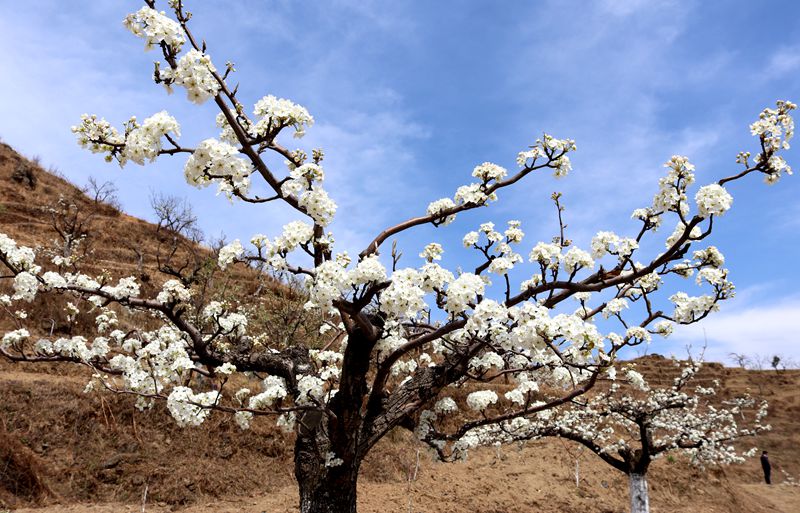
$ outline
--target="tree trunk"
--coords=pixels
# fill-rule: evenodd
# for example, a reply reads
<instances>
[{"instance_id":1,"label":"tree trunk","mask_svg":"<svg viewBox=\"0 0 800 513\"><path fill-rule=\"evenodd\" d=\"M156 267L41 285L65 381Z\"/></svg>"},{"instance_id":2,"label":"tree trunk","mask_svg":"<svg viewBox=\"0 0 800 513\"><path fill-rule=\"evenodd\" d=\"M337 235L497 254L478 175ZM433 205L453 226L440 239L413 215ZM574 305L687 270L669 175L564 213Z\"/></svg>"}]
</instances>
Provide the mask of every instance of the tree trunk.
<instances>
[{"instance_id":1,"label":"tree trunk","mask_svg":"<svg viewBox=\"0 0 800 513\"><path fill-rule=\"evenodd\" d=\"M316 478L310 476L299 481L300 501L300 513L356 513L356 502L357 472L343 479L332 475L334 473L323 471L323 475Z\"/></svg>"},{"instance_id":2,"label":"tree trunk","mask_svg":"<svg viewBox=\"0 0 800 513\"><path fill-rule=\"evenodd\" d=\"M649 500L647 483L645 474L633 473L628 473L631 507L631 513L649 513Z\"/></svg>"},{"instance_id":3,"label":"tree trunk","mask_svg":"<svg viewBox=\"0 0 800 513\"><path fill-rule=\"evenodd\" d=\"M331 455L332 466L326 466L326 460L327 452L322 444L318 444L324 439L313 435L307 436L298 435L295 450L295 475L298 483L300 499L300 513L356 513L356 499L358 470L359 464L352 457Z\"/></svg>"}]
</instances>

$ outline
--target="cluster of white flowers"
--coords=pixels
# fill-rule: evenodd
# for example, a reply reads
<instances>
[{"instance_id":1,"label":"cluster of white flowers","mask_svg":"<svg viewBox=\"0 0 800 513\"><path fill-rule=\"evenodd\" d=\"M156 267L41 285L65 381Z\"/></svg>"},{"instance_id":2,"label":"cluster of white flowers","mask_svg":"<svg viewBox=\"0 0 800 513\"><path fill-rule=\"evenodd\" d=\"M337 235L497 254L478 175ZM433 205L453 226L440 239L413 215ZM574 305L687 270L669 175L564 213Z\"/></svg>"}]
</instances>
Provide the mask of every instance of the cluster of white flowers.
<instances>
[{"instance_id":1,"label":"cluster of white flowers","mask_svg":"<svg viewBox=\"0 0 800 513\"><path fill-rule=\"evenodd\" d=\"M475 302L478 295L484 294L486 284L480 276L470 273L463 273L454 280L450 284L447 290L447 300L444 309L451 314L457 314L463 312L469 308L471 303Z\"/></svg>"},{"instance_id":2,"label":"cluster of white flowers","mask_svg":"<svg viewBox=\"0 0 800 513\"><path fill-rule=\"evenodd\" d=\"M135 35L145 39L145 49L149 50L159 45L163 42L171 49L173 53L178 53L185 42L181 27L177 22L166 16L164 12L160 12L148 7L142 7L140 10L134 13L127 15L123 22L124 26Z\"/></svg>"},{"instance_id":3,"label":"cluster of white flowers","mask_svg":"<svg viewBox=\"0 0 800 513\"><path fill-rule=\"evenodd\" d=\"M667 176L663 177L659 180L659 190L654 197L652 209L656 212L665 212L669 211L680 212L685 215L688 211L689 207L687 203L686 190L695 180L694 173L695 166L689 162L687 157L684 156L674 155L664 166L669 169Z\"/></svg>"},{"instance_id":4,"label":"cluster of white flowers","mask_svg":"<svg viewBox=\"0 0 800 513\"><path fill-rule=\"evenodd\" d=\"M603 308L602 313L603 317L607 319L612 316L619 314L623 309L628 308L628 301L623 298L614 298L607 302L605 307Z\"/></svg>"},{"instance_id":5,"label":"cluster of white flowers","mask_svg":"<svg viewBox=\"0 0 800 513\"><path fill-rule=\"evenodd\" d=\"M325 467L334 467L342 465L344 462L344 460L336 456L336 454L332 451L328 451L325 456Z\"/></svg>"},{"instance_id":6,"label":"cluster of white flowers","mask_svg":"<svg viewBox=\"0 0 800 513\"><path fill-rule=\"evenodd\" d=\"M303 375L298 378L297 384L298 394L295 400L297 404L304 405L312 404L316 401L323 401L326 391L326 381L316 376L310 375Z\"/></svg>"},{"instance_id":7,"label":"cluster of white flowers","mask_svg":"<svg viewBox=\"0 0 800 513\"><path fill-rule=\"evenodd\" d=\"M505 230L504 234L508 243L521 243L524 237L524 233L521 228L521 222L517 220L509 220L507 229Z\"/></svg>"},{"instance_id":8,"label":"cluster of white flowers","mask_svg":"<svg viewBox=\"0 0 800 513\"><path fill-rule=\"evenodd\" d=\"M510 402L520 405L524 405L530 398L532 393L538 392L539 390L538 384L534 381L526 379L520 382L516 388L504 394L504 397Z\"/></svg>"},{"instance_id":9,"label":"cluster of white flowers","mask_svg":"<svg viewBox=\"0 0 800 513\"><path fill-rule=\"evenodd\" d=\"M21 272L15 276L13 283L14 292L13 299L20 299L29 302L33 301L39 289L39 282L36 276L28 272Z\"/></svg>"},{"instance_id":10,"label":"cluster of white flowers","mask_svg":"<svg viewBox=\"0 0 800 513\"><path fill-rule=\"evenodd\" d=\"M21 343L28 338L31 334L27 330L23 328L7 332L0 341L0 349L7 350L9 347L16 346Z\"/></svg>"},{"instance_id":11,"label":"cluster of white flowers","mask_svg":"<svg viewBox=\"0 0 800 513\"><path fill-rule=\"evenodd\" d=\"M661 214L651 207L649 208L642 208L636 209L632 212L631 219L638 219L646 223L651 229L656 230L661 224L662 219Z\"/></svg>"},{"instance_id":12,"label":"cluster of white flowers","mask_svg":"<svg viewBox=\"0 0 800 513\"><path fill-rule=\"evenodd\" d=\"M428 243L419 255L419 257L424 259L428 262L432 262L435 260L441 260L441 256L444 251L440 243Z\"/></svg>"},{"instance_id":13,"label":"cluster of white flowers","mask_svg":"<svg viewBox=\"0 0 800 513\"><path fill-rule=\"evenodd\" d=\"M135 278L133 277L124 277L126 278L121 278L115 286L103 285L100 290L107 293L112 297L119 300L128 298L138 296L140 292L140 287ZM54 281L59 282L58 278L53 277ZM59 277L66 282L60 275L55 275Z\"/></svg>"},{"instance_id":14,"label":"cluster of white flowers","mask_svg":"<svg viewBox=\"0 0 800 513\"><path fill-rule=\"evenodd\" d=\"M160 71L160 77L168 87L172 84L177 84L186 88L188 99L194 103L201 104L217 95L221 87L219 81L214 77L215 68L209 56L193 48L179 59L175 69L170 68Z\"/></svg>"},{"instance_id":15,"label":"cluster of white flowers","mask_svg":"<svg viewBox=\"0 0 800 513\"><path fill-rule=\"evenodd\" d=\"M480 179L484 184L493 181L498 182L507 175L507 171L505 168L489 162L485 162L482 164L475 167L472 173L472 176Z\"/></svg>"},{"instance_id":16,"label":"cluster of white flowers","mask_svg":"<svg viewBox=\"0 0 800 513\"><path fill-rule=\"evenodd\" d=\"M233 263L244 254L244 249L239 239L235 239L233 242L224 246L219 250L218 259L218 267L223 270L227 268L227 266Z\"/></svg>"},{"instance_id":17,"label":"cluster of white flowers","mask_svg":"<svg viewBox=\"0 0 800 513\"><path fill-rule=\"evenodd\" d=\"M285 225L282 230L282 234L274 240L273 247L279 253L285 254L294 250L300 245L310 242L313 236L313 225L300 221L294 221Z\"/></svg>"},{"instance_id":18,"label":"cluster of white flowers","mask_svg":"<svg viewBox=\"0 0 800 513\"><path fill-rule=\"evenodd\" d=\"M683 236L688 226L681 221L679 221L676 226L672 234L666 239L665 243L665 247L669 249ZM689 232L688 240L697 240L701 236L702 232L701 228L698 226L694 226Z\"/></svg>"},{"instance_id":19,"label":"cluster of white flowers","mask_svg":"<svg viewBox=\"0 0 800 513\"><path fill-rule=\"evenodd\" d=\"M320 187L315 187L302 193L299 199L299 204L318 225L327 226L333 219L337 210L337 205L328 195L326 191Z\"/></svg>"},{"instance_id":20,"label":"cluster of white flowers","mask_svg":"<svg viewBox=\"0 0 800 513\"><path fill-rule=\"evenodd\" d=\"M300 221L293 221L283 226L282 233L272 241L266 236L261 234L254 235L250 241L257 249L258 257L266 262L273 268L277 270L282 270L286 268L287 264L285 257L300 246L308 244L312 240L314 232L314 228L311 224ZM239 252L239 248L231 248L231 251Z\"/></svg>"},{"instance_id":21,"label":"cluster of white flowers","mask_svg":"<svg viewBox=\"0 0 800 513\"><path fill-rule=\"evenodd\" d=\"M626 339L632 340L638 342L644 341L649 343L651 339L650 333L643 327L639 326L632 326L627 329L625 335Z\"/></svg>"},{"instance_id":22,"label":"cluster of white flowers","mask_svg":"<svg viewBox=\"0 0 800 513\"><path fill-rule=\"evenodd\" d=\"M619 256L622 259L630 256L639 247L635 239L619 237L617 234L607 231L602 231L597 233L591 242L592 256L597 259L608 253Z\"/></svg>"},{"instance_id":23,"label":"cluster of white flowers","mask_svg":"<svg viewBox=\"0 0 800 513\"><path fill-rule=\"evenodd\" d=\"M427 306L424 300L425 292L422 288L423 280L421 273L414 269L408 268L395 271L391 278L391 285L383 291L380 297L380 307L382 311L393 317L405 317L412 318Z\"/></svg>"},{"instance_id":24,"label":"cluster of white flowers","mask_svg":"<svg viewBox=\"0 0 800 513\"><path fill-rule=\"evenodd\" d=\"M145 119L142 125L138 123L136 117L132 117L126 122L124 135L120 135L118 131L105 120L94 115L82 114L81 123L71 128L72 132L76 134L80 146L96 153L106 153L106 160L111 162L115 157L120 166L124 167L128 161L132 161L140 165L144 165L146 161L154 161L162 150L162 138L170 134L176 138L180 136L180 127L176 119L165 111L161 111Z\"/></svg>"},{"instance_id":25,"label":"cluster of white flowers","mask_svg":"<svg viewBox=\"0 0 800 513\"><path fill-rule=\"evenodd\" d=\"M698 250L693 253L693 259L697 260L701 264L706 264L716 268L720 268L724 265L725 261L724 255L714 246L710 246L703 250Z\"/></svg>"},{"instance_id":26,"label":"cluster of white flowers","mask_svg":"<svg viewBox=\"0 0 800 513\"><path fill-rule=\"evenodd\" d=\"M286 397L288 394L286 383L284 379L276 376L267 376L262 383L262 392L250 398L248 406L251 409L270 409L278 401Z\"/></svg>"},{"instance_id":27,"label":"cluster of white flowers","mask_svg":"<svg viewBox=\"0 0 800 513\"><path fill-rule=\"evenodd\" d=\"M423 281L422 284L422 289L427 293L437 290L442 291L446 285L454 280L453 274L448 270L443 268L435 263L427 263L421 268Z\"/></svg>"},{"instance_id":28,"label":"cluster of white flowers","mask_svg":"<svg viewBox=\"0 0 800 513\"><path fill-rule=\"evenodd\" d=\"M187 183L199 188L205 187L215 181L219 182L218 190L231 198L234 192L246 193L250 186L250 177L253 168L243 159L237 156L239 151L229 144L213 139L206 139L200 143L194 152L187 161L184 168L184 173Z\"/></svg>"},{"instance_id":29,"label":"cluster of white flowers","mask_svg":"<svg viewBox=\"0 0 800 513\"><path fill-rule=\"evenodd\" d=\"M35 252L32 248L24 246L18 246L15 240L3 233L0 233L0 254L2 254L9 264L19 270L29 271L35 274L41 270L40 267L35 265Z\"/></svg>"},{"instance_id":30,"label":"cluster of white flowers","mask_svg":"<svg viewBox=\"0 0 800 513\"><path fill-rule=\"evenodd\" d=\"M565 154L576 150L575 141L570 139L558 139L553 137L548 134L544 134L543 139L537 142L546 153L551 156L562 154L562 156L556 158L550 165L554 170L554 176L557 178L562 178L566 176L572 168L570 158Z\"/></svg>"},{"instance_id":31,"label":"cluster of white flowers","mask_svg":"<svg viewBox=\"0 0 800 513\"><path fill-rule=\"evenodd\" d=\"M254 114L260 118L255 127L255 134L260 135L275 134L282 128L291 126L295 129L294 137L302 137L305 133L305 128L313 125L314 119L305 108L286 99L278 98L272 95L268 95L259 100L255 105Z\"/></svg>"},{"instance_id":32,"label":"cluster of white flowers","mask_svg":"<svg viewBox=\"0 0 800 513\"><path fill-rule=\"evenodd\" d=\"M775 154L781 150L786 150L790 148L789 142L794 134L794 122L790 112L796 108L796 104L788 101L778 101L775 109L767 108L760 114L759 119L750 126L751 133L759 137L763 146L768 153L766 182L773 185L783 173L792 174L792 170L782 156ZM766 154L758 154L755 159L755 163L761 163Z\"/></svg>"},{"instance_id":33,"label":"cluster of white flowers","mask_svg":"<svg viewBox=\"0 0 800 513\"><path fill-rule=\"evenodd\" d=\"M254 416L254 414L248 411L237 411L234 415L234 420L239 428L243 430L248 430L250 427L250 423Z\"/></svg>"},{"instance_id":34,"label":"cluster of white flowers","mask_svg":"<svg viewBox=\"0 0 800 513\"><path fill-rule=\"evenodd\" d=\"M480 225L479 231L467 232L462 241L465 247L475 247L484 252L491 247L496 255L489 256L488 271L499 275L505 275L519 262L523 261L523 257L512 249L511 244L516 244L522 241L524 234L520 227L521 223L515 220L508 221L508 227L504 233L495 230L494 223L488 222ZM482 247L478 248L478 243L482 233L486 236L488 243Z\"/></svg>"},{"instance_id":35,"label":"cluster of white flowers","mask_svg":"<svg viewBox=\"0 0 800 513\"><path fill-rule=\"evenodd\" d=\"M237 337L241 337L245 334L248 322L247 318L244 314L237 312L231 312L226 315L218 316L217 322L223 334Z\"/></svg>"},{"instance_id":36,"label":"cluster of white flowers","mask_svg":"<svg viewBox=\"0 0 800 513\"><path fill-rule=\"evenodd\" d=\"M312 163L307 163L300 166L295 166L290 163L290 177L281 186L281 192L284 197L293 197L297 199L298 203L315 222L322 226L327 226L333 219L337 210L337 205L328 195L321 184L324 179L324 173L320 165Z\"/></svg>"},{"instance_id":37,"label":"cluster of white flowers","mask_svg":"<svg viewBox=\"0 0 800 513\"><path fill-rule=\"evenodd\" d=\"M156 331L138 333L136 337L127 338L124 332L115 329L108 337L117 342L124 353L118 354L109 360L108 364L111 369L120 371L125 389L135 393L151 395L163 393L169 386L184 384L188 372L194 368L194 363L187 353L187 344L178 328L164 326ZM73 341L59 345L59 340L51 347L42 347L46 350L61 354L69 352L85 361L91 360L92 354L105 355L109 348L107 341L98 345L100 339L96 339L90 353L86 353L85 341ZM147 403L138 403L139 407L146 407ZM205 400L199 396L197 403Z\"/></svg>"},{"instance_id":38,"label":"cluster of white flowers","mask_svg":"<svg viewBox=\"0 0 800 513\"><path fill-rule=\"evenodd\" d=\"M710 267L704 267L697 272L696 282L699 286L704 281L712 285L725 286L727 282L727 269L722 269Z\"/></svg>"},{"instance_id":39,"label":"cluster of white flowers","mask_svg":"<svg viewBox=\"0 0 800 513\"><path fill-rule=\"evenodd\" d=\"M457 412L458 408L457 403L450 397L445 397L438 400L434 406L434 411L439 414L446 415Z\"/></svg>"},{"instance_id":40,"label":"cluster of white flowers","mask_svg":"<svg viewBox=\"0 0 800 513\"><path fill-rule=\"evenodd\" d=\"M468 407L475 411L483 411L489 407L489 405L497 403L498 397L494 391L490 390L471 392L467 397L466 401Z\"/></svg>"},{"instance_id":41,"label":"cluster of white flowers","mask_svg":"<svg viewBox=\"0 0 800 513\"><path fill-rule=\"evenodd\" d=\"M120 166L124 165L126 161L130 160L140 165L144 164L146 159L153 162L162 149L162 138L170 133L177 137L180 137L180 127L176 119L164 110L145 119L141 125L129 124L134 127L126 133L125 146L120 157ZM135 123L135 118L131 121Z\"/></svg>"},{"instance_id":42,"label":"cluster of white flowers","mask_svg":"<svg viewBox=\"0 0 800 513\"><path fill-rule=\"evenodd\" d=\"M456 205L484 205L490 201L496 201L497 199L496 193L487 194L484 184L473 183L468 185L460 186L457 190L454 196L454 201Z\"/></svg>"},{"instance_id":43,"label":"cluster of white flowers","mask_svg":"<svg viewBox=\"0 0 800 513\"><path fill-rule=\"evenodd\" d=\"M711 184L700 188L695 197L700 215L707 217L711 215L721 215L731 208L733 199L729 193L721 186L717 184Z\"/></svg>"},{"instance_id":44,"label":"cluster of white flowers","mask_svg":"<svg viewBox=\"0 0 800 513\"><path fill-rule=\"evenodd\" d=\"M653 326L653 332L660 335L665 338L670 336L674 330L674 326L672 322L668 321L660 321Z\"/></svg>"},{"instance_id":45,"label":"cluster of white flowers","mask_svg":"<svg viewBox=\"0 0 800 513\"><path fill-rule=\"evenodd\" d=\"M519 152L516 161L519 167L526 167L530 161L531 165L540 157L544 154L540 147L534 146L527 150Z\"/></svg>"},{"instance_id":46,"label":"cluster of white flowers","mask_svg":"<svg viewBox=\"0 0 800 513\"><path fill-rule=\"evenodd\" d=\"M589 254L589 253L576 247L573 247L564 254L563 259L564 268L571 273L575 272L583 268L594 268L594 261Z\"/></svg>"},{"instance_id":47,"label":"cluster of white flowers","mask_svg":"<svg viewBox=\"0 0 800 513\"><path fill-rule=\"evenodd\" d=\"M178 386L173 388L168 398L167 403L168 409L178 425L182 427L189 426L198 426L204 422L212 409L208 408L216 403L220 397L218 392L214 391L209 392L195 393L190 388L183 386Z\"/></svg>"},{"instance_id":48,"label":"cluster of white flowers","mask_svg":"<svg viewBox=\"0 0 800 513\"><path fill-rule=\"evenodd\" d=\"M537 262L544 267L554 269L558 268L561 258L561 249L560 245L541 242L538 242L536 246L533 247L529 255L530 262Z\"/></svg>"},{"instance_id":49,"label":"cluster of white flowers","mask_svg":"<svg viewBox=\"0 0 800 513\"><path fill-rule=\"evenodd\" d=\"M349 273L349 281L355 286L371 283L376 283L384 281L387 277L387 273L385 268L376 255L370 255L359 262L356 266L354 270Z\"/></svg>"},{"instance_id":50,"label":"cluster of white flowers","mask_svg":"<svg viewBox=\"0 0 800 513\"><path fill-rule=\"evenodd\" d=\"M472 358L469 363L469 368L481 372L485 372L493 368L503 369L506 363L500 355L493 351L487 351L481 355ZM476 317L478 314L476 310ZM475 318L474 316L471 320Z\"/></svg>"},{"instance_id":51,"label":"cluster of white flowers","mask_svg":"<svg viewBox=\"0 0 800 513\"><path fill-rule=\"evenodd\" d=\"M71 127L71 131L77 135L79 145L83 148L90 150L93 153L109 153L117 151L124 143L123 137L119 134L118 130L103 118L99 118L95 115L83 114L81 117L81 123ZM108 162L114 157L110 154L105 157Z\"/></svg>"},{"instance_id":52,"label":"cluster of white flowers","mask_svg":"<svg viewBox=\"0 0 800 513\"><path fill-rule=\"evenodd\" d=\"M678 292L669 298L675 305L675 309L672 317L676 322L683 323L688 323L693 321L708 312L718 310L719 306L716 302L714 296L706 295L695 297L691 297L683 292Z\"/></svg>"},{"instance_id":53,"label":"cluster of white flowers","mask_svg":"<svg viewBox=\"0 0 800 513\"><path fill-rule=\"evenodd\" d=\"M100 314L96 315L95 322L97 326L98 333L104 333L117 326L118 325L118 321L116 313L112 310L108 308L102 308Z\"/></svg>"},{"instance_id":54,"label":"cluster of white flowers","mask_svg":"<svg viewBox=\"0 0 800 513\"><path fill-rule=\"evenodd\" d=\"M183 285L179 280L172 279L167 281L163 284L162 289L157 296L157 301L163 304L186 302L191 299L192 291Z\"/></svg>"},{"instance_id":55,"label":"cluster of white flowers","mask_svg":"<svg viewBox=\"0 0 800 513\"><path fill-rule=\"evenodd\" d=\"M288 163L290 168L290 177L281 186L281 192L286 197L294 196L297 197L307 190L311 189L315 182L320 183L324 181L324 172L321 166L311 163L307 163L300 166L296 166L292 163Z\"/></svg>"},{"instance_id":56,"label":"cluster of white flowers","mask_svg":"<svg viewBox=\"0 0 800 513\"><path fill-rule=\"evenodd\" d=\"M449 198L442 198L429 204L426 211L428 215L438 216L446 210L452 209L456 206L455 202ZM449 215L438 221L440 225L445 225L449 224L455 220L455 215Z\"/></svg>"}]
</instances>

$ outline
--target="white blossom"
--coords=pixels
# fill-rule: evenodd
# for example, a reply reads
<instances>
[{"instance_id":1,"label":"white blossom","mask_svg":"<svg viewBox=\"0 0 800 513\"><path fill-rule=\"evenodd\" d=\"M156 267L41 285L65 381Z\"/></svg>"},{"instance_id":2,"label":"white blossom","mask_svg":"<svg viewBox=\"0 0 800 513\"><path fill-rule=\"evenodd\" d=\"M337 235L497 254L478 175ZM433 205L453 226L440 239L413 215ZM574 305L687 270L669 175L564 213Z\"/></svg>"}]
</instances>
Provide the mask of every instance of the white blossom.
<instances>
[{"instance_id":1,"label":"white blossom","mask_svg":"<svg viewBox=\"0 0 800 513\"><path fill-rule=\"evenodd\" d=\"M498 400L498 396L494 391L488 390L471 392L467 397L466 401L469 408L476 411L484 411L491 404L495 404Z\"/></svg>"},{"instance_id":2,"label":"white blossom","mask_svg":"<svg viewBox=\"0 0 800 513\"><path fill-rule=\"evenodd\" d=\"M722 186L715 184L711 184L700 188L695 197L700 215L707 217L711 215L721 215L731 208L733 200L731 196Z\"/></svg>"}]
</instances>

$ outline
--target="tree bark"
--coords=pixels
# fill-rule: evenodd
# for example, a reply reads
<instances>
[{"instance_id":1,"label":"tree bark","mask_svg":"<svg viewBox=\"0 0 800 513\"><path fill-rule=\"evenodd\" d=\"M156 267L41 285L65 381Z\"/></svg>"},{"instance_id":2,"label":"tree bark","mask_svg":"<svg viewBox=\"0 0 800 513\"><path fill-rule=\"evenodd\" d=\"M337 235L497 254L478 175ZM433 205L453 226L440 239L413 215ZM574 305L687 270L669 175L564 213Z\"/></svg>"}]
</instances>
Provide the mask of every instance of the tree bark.
<instances>
[{"instance_id":1,"label":"tree bark","mask_svg":"<svg viewBox=\"0 0 800 513\"><path fill-rule=\"evenodd\" d=\"M300 498L300 513L356 513L356 502L358 467L358 463L351 460L334 466L325 466L325 454L320 454L315 437L298 436L295 451L295 475L298 482Z\"/></svg>"},{"instance_id":2,"label":"tree bark","mask_svg":"<svg viewBox=\"0 0 800 513\"><path fill-rule=\"evenodd\" d=\"M361 325L354 322L348 326L348 344L344 357L338 392L329 402L325 411L311 411L301 416L295 449L295 471L300 493L300 513L355 513L358 471L362 460L368 450L360 444L364 414L362 407L368 389L366 379L370 364L369 357L377 339L374 335L375 328L363 327L371 321L363 317Z\"/></svg>"},{"instance_id":3,"label":"tree bark","mask_svg":"<svg viewBox=\"0 0 800 513\"><path fill-rule=\"evenodd\" d=\"M649 500L647 483L645 474L633 473L628 473L631 507L631 513L649 513Z\"/></svg>"}]
</instances>

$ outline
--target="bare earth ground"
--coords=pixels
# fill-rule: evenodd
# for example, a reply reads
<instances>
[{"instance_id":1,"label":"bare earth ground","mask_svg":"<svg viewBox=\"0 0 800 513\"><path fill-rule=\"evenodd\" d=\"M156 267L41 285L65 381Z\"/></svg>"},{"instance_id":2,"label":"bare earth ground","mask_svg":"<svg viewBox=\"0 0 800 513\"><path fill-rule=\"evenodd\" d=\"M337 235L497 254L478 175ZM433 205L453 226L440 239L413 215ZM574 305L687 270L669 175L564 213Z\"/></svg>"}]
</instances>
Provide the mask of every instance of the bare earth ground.
<instances>
[{"instance_id":1,"label":"bare earth ground","mask_svg":"<svg viewBox=\"0 0 800 513\"><path fill-rule=\"evenodd\" d=\"M421 512L449 513L478 512L494 513L519 511L560 512L584 511L615 512L626 511L624 483L620 476L606 472L600 467L592 466L596 473L576 488L566 467L550 450L542 462L540 452L528 449L518 453L507 453L504 458L498 460L493 451L484 451L469 463L450 465L423 463L418 481L411 483L363 483L360 488L359 511L366 513ZM654 482L653 511L720 513L731 512L774 513L795 513L800 511L800 487L784 485L735 484L722 477L711 489L703 484L687 490L683 500L666 491L659 492L660 486ZM287 486L271 494L240 498L206 501L184 508L148 503L144 511L158 513L176 510L187 513L225 513L296 512L297 495L294 486ZM142 512L141 504L79 504L17 509L16 513L91 513ZM540 465L531 464L531 458L538 458ZM609 478L604 488L603 477ZM552 466L540 464L552 462Z\"/></svg>"},{"instance_id":2,"label":"bare earth ground","mask_svg":"<svg viewBox=\"0 0 800 513\"><path fill-rule=\"evenodd\" d=\"M0 416L14 434L31 446L51 469L46 478L56 495L40 503L39 507L17 503L17 513L84 513L141 512L145 481L150 479L145 512L225 513L298 512L296 486L291 475L289 439L282 440L280 449L258 444L274 435L270 426L249 435L227 430L227 421L188 431L175 428L157 411L125 417L125 404L110 402L106 415L114 414L119 425L136 419L138 436L144 440L137 453L108 469L104 461L123 450L135 429L100 421L102 415L81 391L84 379L74 375L52 375L37 371L41 368L0 365ZM531 443L525 447L490 448L473 452L466 463L446 464L434 462L423 448L401 432L382 443L363 469L359 492L359 510L364 513L421 513L582 512L613 513L627 511L627 485L624 476L578 448L556 440ZM740 466L702 471L681 460L658 460L650 474L651 502L653 512L702 513L796 513L800 511L800 487L789 484L779 469L798 471L796 435L789 436L773 431L757 444L770 449L776 469L773 487L762 484L757 459ZM727 385L737 388L753 388L754 380L761 383L761 390L780 410L771 416L778 432L793 428L797 420L796 409L800 372L773 373L717 368L708 369L716 377L728 374ZM227 438L231 444L243 443L248 438L258 442L226 460L204 446ZM165 447L154 439L156 430L166 430L166 437L187 436L180 446L174 442ZM87 425L70 417L69 411L95 425L92 436L85 433ZM575 485L575 457L579 457L580 485ZM415 481L407 478L414 473L418 448L420 457Z\"/></svg>"}]
</instances>

